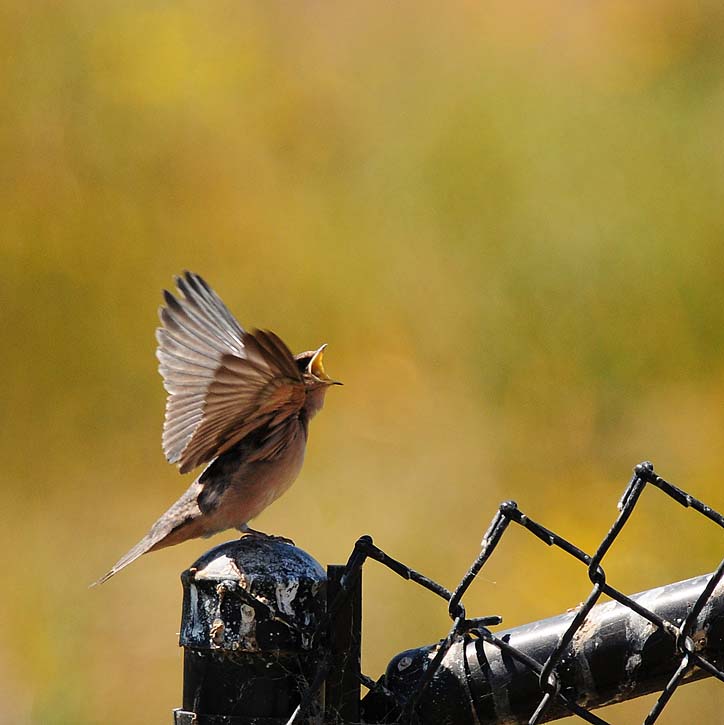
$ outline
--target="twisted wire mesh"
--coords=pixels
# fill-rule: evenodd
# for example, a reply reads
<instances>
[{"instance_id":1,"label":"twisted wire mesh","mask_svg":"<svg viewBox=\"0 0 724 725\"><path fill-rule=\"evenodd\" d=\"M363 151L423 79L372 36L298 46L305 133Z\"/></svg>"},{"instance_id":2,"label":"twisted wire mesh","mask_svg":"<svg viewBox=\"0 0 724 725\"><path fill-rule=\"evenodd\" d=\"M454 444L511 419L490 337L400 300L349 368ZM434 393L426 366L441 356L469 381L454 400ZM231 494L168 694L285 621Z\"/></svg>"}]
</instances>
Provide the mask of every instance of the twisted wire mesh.
<instances>
[{"instance_id":1,"label":"twisted wire mesh","mask_svg":"<svg viewBox=\"0 0 724 725\"><path fill-rule=\"evenodd\" d=\"M690 494L659 477L649 461L638 465L618 504L618 513L611 527L591 556L563 537L530 518L512 501L501 503L482 540L480 552L456 588L451 591L385 553L374 544L370 536L363 536L357 542L346 566L342 590L328 612L328 619L332 619L345 598L345 584L357 578L366 559L374 559L400 576L421 586L447 601L449 615L453 623L446 637L439 643L412 696L404 697L385 689L385 694L396 699L401 713L399 721L415 723L416 708L426 688L434 677L451 646L465 637L475 636L494 646L537 676L541 697L528 722L532 725L543 722L553 703L557 701L567 712L587 722L608 725L606 720L590 712L561 690L558 668L567 649L600 598L605 595L644 618L672 640L678 657L678 666L646 716L643 724L651 725L657 720L690 670L696 666L724 683L724 672L698 652L692 634L698 617L724 575L724 559L720 563L686 617L680 624L666 620L608 583L602 562L631 517L646 488L656 488L681 506L692 509L724 529L724 516ZM538 662L496 636L489 628L502 622L501 617L468 618L462 600L469 587L490 559L511 524L519 526L547 545L556 547L586 566L588 576L593 586L589 595L579 607L569 625L546 661ZM363 674L359 676L363 685L373 690L385 687ZM320 686L326 673L320 672L316 686ZM305 710L303 702L296 714Z\"/></svg>"}]
</instances>

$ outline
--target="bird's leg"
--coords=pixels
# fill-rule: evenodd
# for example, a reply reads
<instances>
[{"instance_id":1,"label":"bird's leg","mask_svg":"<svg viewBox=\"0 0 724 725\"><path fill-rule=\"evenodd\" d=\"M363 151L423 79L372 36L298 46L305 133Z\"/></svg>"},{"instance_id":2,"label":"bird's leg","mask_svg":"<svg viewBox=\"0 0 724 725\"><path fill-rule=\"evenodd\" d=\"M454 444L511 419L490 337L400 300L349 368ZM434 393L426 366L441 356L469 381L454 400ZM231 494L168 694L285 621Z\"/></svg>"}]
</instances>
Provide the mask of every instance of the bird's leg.
<instances>
[{"instance_id":1,"label":"bird's leg","mask_svg":"<svg viewBox=\"0 0 724 725\"><path fill-rule=\"evenodd\" d=\"M242 538L246 536L253 536L278 541L292 545L295 545L293 540L286 537L268 534L264 532L250 528L250 527L246 524L238 528L242 534Z\"/></svg>"}]
</instances>

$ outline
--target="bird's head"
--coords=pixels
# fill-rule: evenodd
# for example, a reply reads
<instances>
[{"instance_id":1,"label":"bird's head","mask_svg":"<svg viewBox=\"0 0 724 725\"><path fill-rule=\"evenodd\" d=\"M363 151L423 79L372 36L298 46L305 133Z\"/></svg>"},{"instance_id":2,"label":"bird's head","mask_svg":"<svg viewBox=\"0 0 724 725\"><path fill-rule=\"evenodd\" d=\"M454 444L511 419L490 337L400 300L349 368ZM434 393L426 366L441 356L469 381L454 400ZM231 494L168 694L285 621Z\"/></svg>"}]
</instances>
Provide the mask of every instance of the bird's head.
<instances>
[{"instance_id":1,"label":"bird's head","mask_svg":"<svg viewBox=\"0 0 724 725\"><path fill-rule=\"evenodd\" d=\"M310 417L316 413L322 407L326 390L331 386L344 384L339 381L332 379L325 371L323 365L323 353L328 344L324 344L316 350L304 352L294 356L303 378L304 383L307 390L307 401L305 406Z\"/></svg>"}]
</instances>

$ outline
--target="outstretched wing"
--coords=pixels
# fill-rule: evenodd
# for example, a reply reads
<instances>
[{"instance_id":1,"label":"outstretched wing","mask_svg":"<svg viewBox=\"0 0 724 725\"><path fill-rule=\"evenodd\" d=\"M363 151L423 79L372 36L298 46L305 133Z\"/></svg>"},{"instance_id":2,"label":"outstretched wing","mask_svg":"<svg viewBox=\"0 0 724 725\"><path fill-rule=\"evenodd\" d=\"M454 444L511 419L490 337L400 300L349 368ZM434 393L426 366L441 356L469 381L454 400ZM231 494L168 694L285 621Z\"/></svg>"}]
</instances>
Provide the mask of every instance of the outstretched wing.
<instances>
[{"instance_id":1,"label":"outstretched wing","mask_svg":"<svg viewBox=\"0 0 724 725\"><path fill-rule=\"evenodd\" d=\"M229 449L252 431L266 427L253 458L262 460L274 458L284 450L290 425L296 424L297 414L304 404L305 394L302 378L291 352L273 332L260 330L245 332L221 300L200 276L187 272L175 281L181 295L178 299L168 291L164 292L165 304L160 311L162 326L157 331L159 368L168 394L163 435L163 448L168 461L179 464L182 473L209 461Z\"/></svg>"}]
</instances>

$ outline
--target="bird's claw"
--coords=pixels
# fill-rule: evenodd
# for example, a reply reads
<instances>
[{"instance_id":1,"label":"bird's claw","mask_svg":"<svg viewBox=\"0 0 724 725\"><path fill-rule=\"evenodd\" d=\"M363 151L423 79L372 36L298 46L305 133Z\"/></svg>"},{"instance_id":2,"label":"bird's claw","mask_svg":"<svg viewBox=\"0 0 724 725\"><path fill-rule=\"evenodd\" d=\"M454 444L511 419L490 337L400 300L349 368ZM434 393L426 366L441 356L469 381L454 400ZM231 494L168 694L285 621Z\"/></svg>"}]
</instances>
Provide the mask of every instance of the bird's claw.
<instances>
[{"instance_id":1,"label":"bird's claw","mask_svg":"<svg viewBox=\"0 0 724 725\"><path fill-rule=\"evenodd\" d=\"M269 540L278 541L294 546L295 542L287 537L269 534L264 532L249 528L246 528L242 533L241 539L247 536L251 536Z\"/></svg>"}]
</instances>

